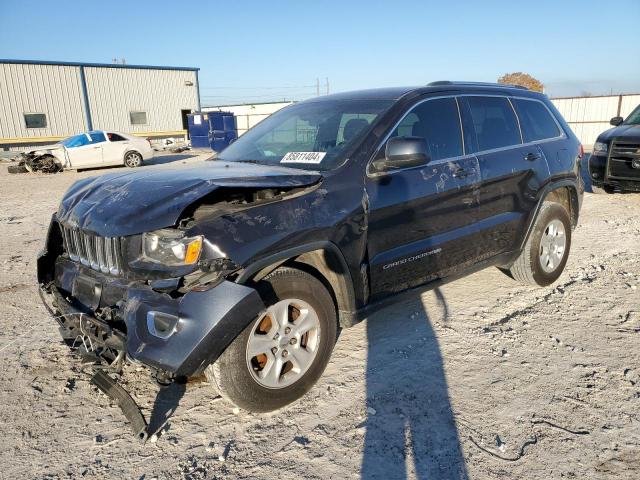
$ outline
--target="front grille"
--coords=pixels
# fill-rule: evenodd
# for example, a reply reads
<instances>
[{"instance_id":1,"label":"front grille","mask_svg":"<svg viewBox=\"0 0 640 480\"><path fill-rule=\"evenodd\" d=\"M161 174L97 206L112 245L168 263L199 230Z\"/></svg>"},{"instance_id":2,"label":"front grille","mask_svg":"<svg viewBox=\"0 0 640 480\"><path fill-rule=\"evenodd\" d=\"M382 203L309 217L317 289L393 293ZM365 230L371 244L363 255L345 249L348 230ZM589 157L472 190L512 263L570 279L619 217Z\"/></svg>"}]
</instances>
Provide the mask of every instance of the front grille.
<instances>
[{"instance_id":1,"label":"front grille","mask_svg":"<svg viewBox=\"0 0 640 480\"><path fill-rule=\"evenodd\" d=\"M97 271L114 275L119 275L122 271L120 237L103 237L87 233L79 229L61 225L64 239L65 249L71 260L76 261Z\"/></svg>"},{"instance_id":2,"label":"front grille","mask_svg":"<svg viewBox=\"0 0 640 480\"><path fill-rule=\"evenodd\" d=\"M608 168L608 178L632 180L640 180L640 168L632 168L633 160L640 161L640 143L630 143L615 141L611 143Z\"/></svg>"}]
</instances>

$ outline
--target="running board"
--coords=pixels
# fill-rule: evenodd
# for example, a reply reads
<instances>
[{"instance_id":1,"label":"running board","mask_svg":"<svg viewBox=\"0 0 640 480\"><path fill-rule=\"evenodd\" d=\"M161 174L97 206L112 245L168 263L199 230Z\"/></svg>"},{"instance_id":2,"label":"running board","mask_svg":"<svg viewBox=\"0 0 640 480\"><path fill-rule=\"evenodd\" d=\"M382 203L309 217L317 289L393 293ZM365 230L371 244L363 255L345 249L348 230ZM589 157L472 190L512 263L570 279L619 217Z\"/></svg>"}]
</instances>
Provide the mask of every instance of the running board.
<instances>
[{"instance_id":1,"label":"running board","mask_svg":"<svg viewBox=\"0 0 640 480\"><path fill-rule=\"evenodd\" d=\"M148 439L147 423L141 412L139 407L125 389L121 386L106 373L102 370L97 370L91 379L91 383L100 389L106 395L117 402L124 415L130 423L135 436L143 442Z\"/></svg>"}]
</instances>

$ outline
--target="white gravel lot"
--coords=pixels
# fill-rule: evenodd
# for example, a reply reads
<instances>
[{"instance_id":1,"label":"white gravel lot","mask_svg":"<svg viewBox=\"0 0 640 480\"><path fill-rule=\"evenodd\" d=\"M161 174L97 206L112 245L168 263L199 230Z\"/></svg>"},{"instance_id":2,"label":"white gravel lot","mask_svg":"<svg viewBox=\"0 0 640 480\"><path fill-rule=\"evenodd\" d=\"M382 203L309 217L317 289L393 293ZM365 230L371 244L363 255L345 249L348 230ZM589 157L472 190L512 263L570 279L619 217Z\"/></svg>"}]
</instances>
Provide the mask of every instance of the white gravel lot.
<instances>
[{"instance_id":1,"label":"white gravel lot","mask_svg":"<svg viewBox=\"0 0 640 480\"><path fill-rule=\"evenodd\" d=\"M104 173L99 171L50 175L7 175L5 165L0 168L0 365L3 375L0 381L0 478L192 478L280 478L289 479L400 478L543 479L555 478L640 479L640 194L586 195L566 271L556 285L546 288L522 287L493 268L414 297L404 297L353 328L342 332L327 370L317 386L298 403L266 416L239 412L220 399L204 381L158 390L146 371L129 366L122 381L150 417L161 424L165 413L174 411L155 442L140 443L133 438L118 407L88 383L88 377L60 341L55 322L48 317L38 298L35 275L35 255L42 245L50 217L65 190L79 177ZM185 154L159 157L156 163L175 166L203 159Z\"/></svg>"}]
</instances>

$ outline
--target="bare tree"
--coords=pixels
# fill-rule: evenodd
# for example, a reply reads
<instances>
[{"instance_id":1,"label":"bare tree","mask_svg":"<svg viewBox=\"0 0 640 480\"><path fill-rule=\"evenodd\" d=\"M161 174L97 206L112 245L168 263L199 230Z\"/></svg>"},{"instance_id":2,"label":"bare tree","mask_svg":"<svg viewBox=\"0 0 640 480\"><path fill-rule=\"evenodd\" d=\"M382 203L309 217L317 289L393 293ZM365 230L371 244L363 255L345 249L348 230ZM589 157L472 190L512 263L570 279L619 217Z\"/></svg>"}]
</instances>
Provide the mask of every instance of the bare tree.
<instances>
[{"instance_id":1,"label":"bare tree","mask_svg":"<svg viewBox=\"0 0 640 480\"><path fill-rule=\"evenodd\" d=\"M507 84L517 85L526 87L530 90L539 92L543 92L543 84L538 80L530 75L526 73L520 72L515 72L513 73L509 73L502 76L498 79L498 83Z\"/></svg>"}]
</instances>

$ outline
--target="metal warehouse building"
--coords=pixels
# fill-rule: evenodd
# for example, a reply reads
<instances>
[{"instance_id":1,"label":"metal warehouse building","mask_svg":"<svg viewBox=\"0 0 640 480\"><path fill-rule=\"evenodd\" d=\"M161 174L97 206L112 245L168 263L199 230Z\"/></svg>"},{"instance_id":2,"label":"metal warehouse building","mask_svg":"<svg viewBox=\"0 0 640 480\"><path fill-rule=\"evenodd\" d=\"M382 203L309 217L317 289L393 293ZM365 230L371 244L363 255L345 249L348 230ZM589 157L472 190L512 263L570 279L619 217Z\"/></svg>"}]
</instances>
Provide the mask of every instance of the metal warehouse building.
<instances>
[{"instance_id":1,"label":"metal warehouse building","mask_svg":"<svg viewBox=\"0 0 640 480\"><path fill-rule=\"evenodd\" d=\"M114 130L146 137L179 137L185 135L187 114L200 109L198 68L112 64L11 60L0 60L0 150L23 149L27 146L54 143L65 137L84 131L102 129Z\"/></svg>"}]
</instances>

